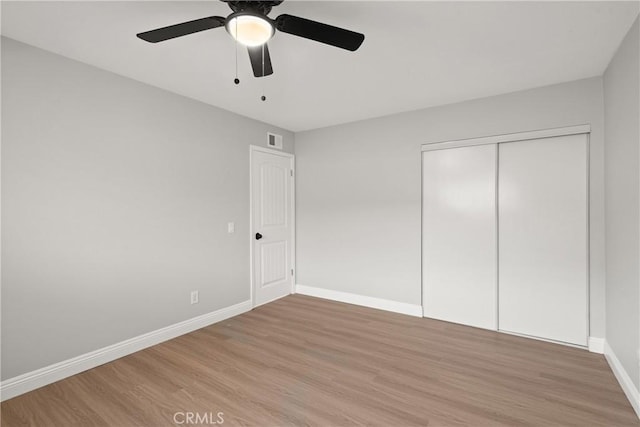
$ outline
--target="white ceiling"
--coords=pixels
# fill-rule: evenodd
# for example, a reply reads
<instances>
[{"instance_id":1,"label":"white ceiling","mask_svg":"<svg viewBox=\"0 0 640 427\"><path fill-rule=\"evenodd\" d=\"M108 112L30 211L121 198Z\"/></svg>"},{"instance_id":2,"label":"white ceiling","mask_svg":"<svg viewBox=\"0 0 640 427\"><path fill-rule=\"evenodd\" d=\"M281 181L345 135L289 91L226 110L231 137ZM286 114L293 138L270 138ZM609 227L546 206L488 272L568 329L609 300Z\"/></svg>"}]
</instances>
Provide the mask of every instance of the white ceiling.
<instances>
[{"instance_id":1,"label":"white ceiling","mask_svg":"<svg viewBox=\"0 0 640 427\"><path fill-rule=\"evenodd\" d=\"M253 78L246 52L241 50L239 57L240 86L234 86L235 45L223 27L153 45L135 38L135 33L211 15L227 16L231 12L226 3L211 1L81 2L2 2L2 34L12 38L155 86L294 131L299 131L600 75L638 14L639 2L474 2L286 1L271 12L271 17L287 13L362 32L367 36L360 50L354 53L280 33L269 43L275 75L262 79ZM259 101L264 90L268 102Z\"/></svg>"}]
</instances>

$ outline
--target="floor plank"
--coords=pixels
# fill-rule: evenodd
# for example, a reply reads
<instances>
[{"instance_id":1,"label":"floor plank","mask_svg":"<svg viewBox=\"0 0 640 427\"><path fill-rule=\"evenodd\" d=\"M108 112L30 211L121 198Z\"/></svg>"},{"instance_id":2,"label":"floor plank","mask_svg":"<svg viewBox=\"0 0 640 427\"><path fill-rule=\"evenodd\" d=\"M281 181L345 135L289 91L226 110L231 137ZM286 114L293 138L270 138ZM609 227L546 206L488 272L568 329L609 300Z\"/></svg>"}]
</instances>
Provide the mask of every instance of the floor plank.
<instances>
[{"instance_id":1,"label":"floor plank","mask_svg":"<svg viewBox=\"0 0 640 427\"><path fill-rule=\"evenodd\" d=\"M193 412L215 418L222 411L225 426L355 426L362 425L425 426L640 426L637 418L603 356L574 348L433 320L417 318L298 295L293 295L232 318L1 403L1 426L175 426L175 412Z\"/></svg>"}]
</instances>

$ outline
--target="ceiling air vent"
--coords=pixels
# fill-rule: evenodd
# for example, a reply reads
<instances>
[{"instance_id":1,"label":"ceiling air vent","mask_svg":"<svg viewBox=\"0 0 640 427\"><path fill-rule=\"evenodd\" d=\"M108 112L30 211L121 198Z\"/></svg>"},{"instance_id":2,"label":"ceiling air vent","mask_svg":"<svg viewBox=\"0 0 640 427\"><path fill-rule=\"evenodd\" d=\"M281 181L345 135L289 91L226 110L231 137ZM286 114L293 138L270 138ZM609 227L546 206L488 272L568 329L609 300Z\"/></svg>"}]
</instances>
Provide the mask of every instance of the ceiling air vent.
<instances>
[{"instance_id":1,"label":"ceiling air vent","mask_svg":"<svg viewBox=\"0 0 640 427\"><path fill-rule=\"evenodd\" d=\"M282 135L279 135L271 133L267 133L268 137L268 146L273 148L282 149L283 147L283 139Z\"/></svg>"}]
</instances>

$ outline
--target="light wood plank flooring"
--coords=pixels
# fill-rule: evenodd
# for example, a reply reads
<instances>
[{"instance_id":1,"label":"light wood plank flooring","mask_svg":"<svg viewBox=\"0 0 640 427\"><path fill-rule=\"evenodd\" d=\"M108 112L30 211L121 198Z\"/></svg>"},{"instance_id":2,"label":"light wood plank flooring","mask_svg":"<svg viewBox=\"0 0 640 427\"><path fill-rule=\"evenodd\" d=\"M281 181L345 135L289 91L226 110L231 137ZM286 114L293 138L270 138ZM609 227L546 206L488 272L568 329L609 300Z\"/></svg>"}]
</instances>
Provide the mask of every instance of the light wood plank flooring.
<instances>
[{"instance_id":1,"label":"light wood plank flooring","mask_svg":"<svg viewBox=\"0 0 640 427\"><path fill-rule=\"evenodd\" d=\"M174 426L175 412L223 413L224 425L265 426L330 426L373 425L395 426L526 426L623 426L640 424L603 357L577 349L433 320L416 318L350 305L294 295L209 327L194 332L2 403L2 426Z\"/></svg>"}]
</instances>

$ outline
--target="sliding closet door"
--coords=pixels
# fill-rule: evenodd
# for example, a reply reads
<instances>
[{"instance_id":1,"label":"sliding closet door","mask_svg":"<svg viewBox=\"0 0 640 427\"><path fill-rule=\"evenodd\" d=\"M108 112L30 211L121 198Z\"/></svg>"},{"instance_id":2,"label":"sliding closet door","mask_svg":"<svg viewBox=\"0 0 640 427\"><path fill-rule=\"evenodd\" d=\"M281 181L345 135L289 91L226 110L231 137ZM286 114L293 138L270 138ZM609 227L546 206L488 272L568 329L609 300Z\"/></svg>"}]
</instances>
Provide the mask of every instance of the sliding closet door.
<instances>
[{"instance_id":1,"label":"sliding closet door","mask_svg":"<svg viewBox=\"0 0 640 427\"><path fill-rule=\"evenodd\" d=\"M588 284L587 149L587 135L583 134L499 144L499 326L500 330L574 344L586 346L588 333Z\"/></svg>"},{"instance_id":2,"label":"sliding closet door","mask_svg":"<svg viewBox=\"0 0 640 427\"><path fill-rule=\"evenodd\" d=\"M496 329L496 261L496 145L476 146L423 152L423 304L424 316L489 329Z\"/></svg>"}]
</instances>

